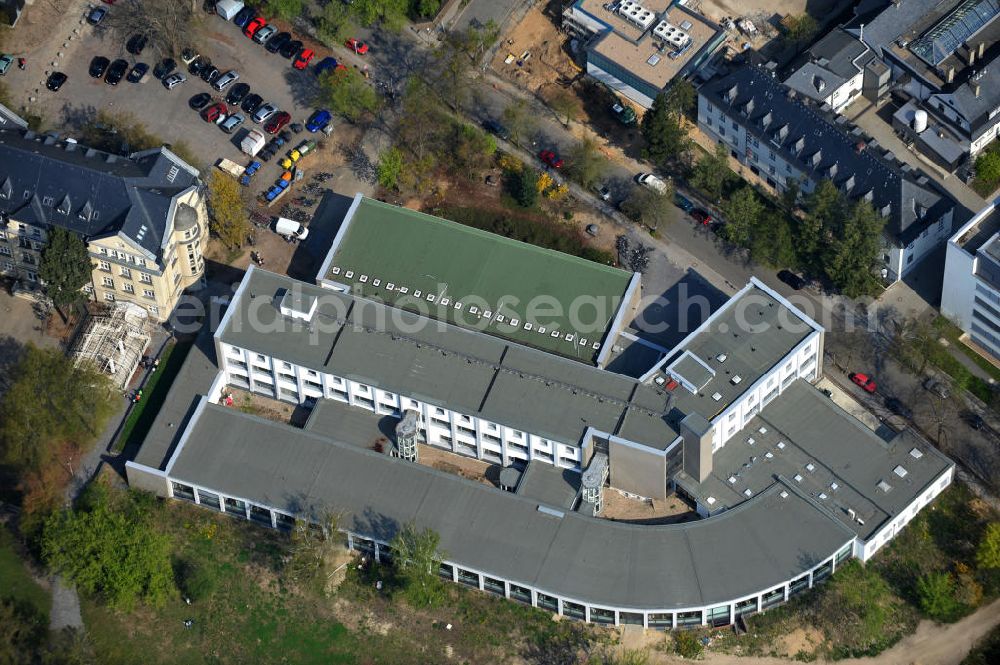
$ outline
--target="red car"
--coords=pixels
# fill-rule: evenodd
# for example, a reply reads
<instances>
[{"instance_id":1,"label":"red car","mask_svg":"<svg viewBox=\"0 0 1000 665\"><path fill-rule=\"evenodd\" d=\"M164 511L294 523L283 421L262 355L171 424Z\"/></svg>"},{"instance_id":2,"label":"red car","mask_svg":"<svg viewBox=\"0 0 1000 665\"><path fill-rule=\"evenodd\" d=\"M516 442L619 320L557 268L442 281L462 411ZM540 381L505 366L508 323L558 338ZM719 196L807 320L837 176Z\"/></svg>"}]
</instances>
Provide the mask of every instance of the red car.
<instances>
[{"instance_id":1,"label":"red car","mask_svg":"<svg viewBox=\"0 0 1000 665\"><path fill-rule=\"evenodd\" d=\"M243 31L245 36L249 38L252 38L256 32L267 24L266 20L261 17L255 17L246 25Z\"/></svg>"},{"instance_id":2,"label":"red car","mask_svg":"<svg viewBox=\"0 0 1000 665\"><path fill-rule=\"evenodd\" d=\"M229 110L225 104L221 102L216 102L203 110L201 114L204 120L208 122L218 123L225 119L225 116L229 114Z\"/></svg>"},{"instance_id":3,"label":"red car","mask_svg":"<svg viewBox=\"0 0 1000 665\"><path fill-rule=\"evenodd\" d=\"M869 376L863 373L850 373L850 378L853 382L864 390L869 393L874 393L877 388L876 382Z\"/></svg>"},{"instance_id":4,"label":"red car","mask_svg":"<svg viewBox=\"0 0 1000 665\"><path fill-rule=\"evenodd\" d=\"M275 134L285 127L290 122L291 118L290 113L282 111L271 117L264 125L264 130L270 134Z\"/></svg>"},{"instance_id":5,"label":"red car","mask_svg":"<svg viewBox=\"0 0 1000 665\"><path fill-rule=\"evenodd\" d=\"M538 155L542 162L551 167L557 169L562 167L564 163L562 159L552 150L541 150Z\"/></svg>"},{"instance_id":6,"label":"red car","mask_svg":"<svg viewBox=\"0 0 1000 665\"><path fill-rule=\"evenodd\" d=\"M315 55L313 50L304 47L299 53L293 63L293 67L298 70L304 70L308 65Z\"/></svg>"},{"instance_id":7,"label":"red car","mask_svg":"<svg viewBox=\"0 0 1000 665\"><path fill-rule=\"evenodd\" d=\"M349 38L345 43L346 46L351 49L357 54L363 55L367 53L370 47L365 43L355 38Z\"/></svg>"},{"instance_id":8,"label":"red car","mask_svg":"<svg viewBox=\"0 0 1000 665\"><path fill-rule=\"evenodd\" d=\"M693 219L700 223L704 225L710 225L713 220L710 214L703 210L699 209L695 209L690 213Z\"/></svg>"}]
</instances>

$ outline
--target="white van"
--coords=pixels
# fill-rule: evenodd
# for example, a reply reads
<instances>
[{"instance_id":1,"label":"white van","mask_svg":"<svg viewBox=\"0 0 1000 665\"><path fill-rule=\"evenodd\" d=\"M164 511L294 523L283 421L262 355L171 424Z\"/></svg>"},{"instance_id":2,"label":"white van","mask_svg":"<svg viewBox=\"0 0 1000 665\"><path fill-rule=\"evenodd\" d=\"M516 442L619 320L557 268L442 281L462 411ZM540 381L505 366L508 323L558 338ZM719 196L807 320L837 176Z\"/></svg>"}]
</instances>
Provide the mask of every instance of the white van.
<instances>
[{"instance_id":1,"label":"white van","mask_svg":"<svg viewBox=\"0 0 1000 665\"><path fill-rule=\"evenodd\" d=\"M651 173L641 173L636 177L637 182L661 195L665 195L668 191L668 186L662 179Z\"/></svg>"},{"instance_id":2,"label":"white van","mask_svg":"<svg viewBox=\"0 0 1000 665\"><path fill-rule=\"evenodd\" d=\"M216 5L216 13L225 20L232 20L236 14L240 12L244 7L244 3L240 0L219 0Z\"/></svg>"},{"instance_id":3,"label":"white van","mask_svg":"<svg viewBox=\"0 0 1000 665\"><path fill-rule=\"evenodd\" d=\"M281 235L294 237L300 240L304 240L308 235L308 229L299 222L285 218L278 217L275 226L275 232Z\"/></svg>"}]
</instances>

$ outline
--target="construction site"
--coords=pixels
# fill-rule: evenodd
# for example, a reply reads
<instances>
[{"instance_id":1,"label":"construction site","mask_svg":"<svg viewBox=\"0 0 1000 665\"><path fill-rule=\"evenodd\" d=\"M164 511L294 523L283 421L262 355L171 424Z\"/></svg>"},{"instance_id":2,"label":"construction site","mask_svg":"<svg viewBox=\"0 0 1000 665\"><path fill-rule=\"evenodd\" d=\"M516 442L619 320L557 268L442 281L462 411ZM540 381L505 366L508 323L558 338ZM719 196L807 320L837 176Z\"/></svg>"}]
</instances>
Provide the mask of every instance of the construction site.
<instances>
[{"instance_id":1,"label":"construction site","mask_svg":"<svg viewBox=\"0 0 1000 665\"><path fill-rule=\"evenodd\" d=\"M151 340L147 311L135 304L120 302L105 311L90 315L76 339L71 352L77 367L86 364L109 376L116 388L124 390L128 386Z\"/></svg>"}]
</instances>

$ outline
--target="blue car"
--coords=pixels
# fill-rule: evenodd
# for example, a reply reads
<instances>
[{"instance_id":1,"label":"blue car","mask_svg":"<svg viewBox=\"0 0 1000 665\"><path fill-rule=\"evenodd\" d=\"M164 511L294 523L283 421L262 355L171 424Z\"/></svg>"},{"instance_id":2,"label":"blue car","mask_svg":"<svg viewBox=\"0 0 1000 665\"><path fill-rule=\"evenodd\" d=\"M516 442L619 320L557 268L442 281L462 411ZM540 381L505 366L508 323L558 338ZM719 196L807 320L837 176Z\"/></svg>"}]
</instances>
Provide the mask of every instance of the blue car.
<instances>
[{"instance_id":1,"label":"blue car","mask_svg":"<svg viewBox=\"0 0 1000 665\"><path fill-rule=\"evenodd\" d=\"M330 111L325 109L318 109L307 120L305 127L308 132L315 133L324 129L329 123L331 121L332 115Z\"/></svg>"},{"instance_id":2,"label":"blue car","mask_svg":"<svg viewBox=\"0 0 1000 665\"><path fill-rule=\"evenodd\" d=\"M314 71L316 76L320 76L325 72L335 70L339 65L338 61L334 58L328 56L319 62L315 67Z\"/></svg>"},{"instance_id":3,"label":"blue car","mask_svg":"<svg viewBox=\"0 0 1000 665\"><path fill-rule=\"evenodd\" d=\"M256 13L254 9L248 6L246 6L237 13L232 22L241 29L245 27L250 21L256 17Z\"/></svg>"}]
</instances>

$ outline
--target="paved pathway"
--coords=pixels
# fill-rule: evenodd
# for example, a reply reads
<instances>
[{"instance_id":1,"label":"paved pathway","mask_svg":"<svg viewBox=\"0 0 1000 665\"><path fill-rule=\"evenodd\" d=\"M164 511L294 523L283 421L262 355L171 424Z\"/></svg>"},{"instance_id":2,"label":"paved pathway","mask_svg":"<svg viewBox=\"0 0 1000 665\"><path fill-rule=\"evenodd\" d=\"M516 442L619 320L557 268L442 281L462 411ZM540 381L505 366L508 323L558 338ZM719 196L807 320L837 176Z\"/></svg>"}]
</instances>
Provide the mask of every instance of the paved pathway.
<instances>
[{"instance_id":1,"label":"paved pathway","mask_svg":"<svg viewBox=\"0 0 1000 665\"><path fill-rule=\"evenodd\" d=\"M52 591L52 606L50 614L50 631L58 631L66 627L80 630L84 628L81 615L79 599L75 588L65 584L61 576L55 575L52 579L51 587Z\"/></svg>"}]
</instances>

